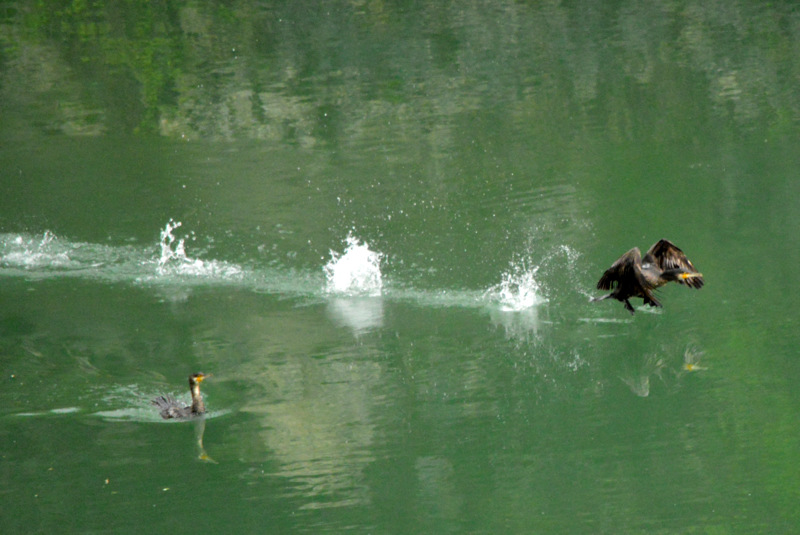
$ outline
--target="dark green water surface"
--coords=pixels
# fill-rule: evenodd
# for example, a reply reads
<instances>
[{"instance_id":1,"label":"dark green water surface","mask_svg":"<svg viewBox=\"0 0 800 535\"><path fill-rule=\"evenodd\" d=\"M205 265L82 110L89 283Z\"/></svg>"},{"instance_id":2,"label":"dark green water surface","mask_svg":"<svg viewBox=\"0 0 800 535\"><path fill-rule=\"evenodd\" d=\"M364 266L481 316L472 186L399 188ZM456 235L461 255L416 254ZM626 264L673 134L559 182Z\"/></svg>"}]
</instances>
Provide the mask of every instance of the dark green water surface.
<instances>
[{"instance_id":1,"label":"dark green water surface","mask_svg":"<svg viewBox=\"0 0 800 535\"><path fill-rule=\"evenodd\" d=\"M800 271L800 12L793 2L734 2L134 2L3 2L0 16L0 533L561 533L707 534L796 533L800 527L800 322L797 303ZM616 301L589 302L602 271L630 247L646 248L661 237L677 243L706 277L701 291L670 285L660 290L661 310L639 306L633 317ZM202 384L209 415L195 422L164 422L149 400L164 393L188 402L187 375L198 370L214 375Z\"/></svg>"}]
</instances>

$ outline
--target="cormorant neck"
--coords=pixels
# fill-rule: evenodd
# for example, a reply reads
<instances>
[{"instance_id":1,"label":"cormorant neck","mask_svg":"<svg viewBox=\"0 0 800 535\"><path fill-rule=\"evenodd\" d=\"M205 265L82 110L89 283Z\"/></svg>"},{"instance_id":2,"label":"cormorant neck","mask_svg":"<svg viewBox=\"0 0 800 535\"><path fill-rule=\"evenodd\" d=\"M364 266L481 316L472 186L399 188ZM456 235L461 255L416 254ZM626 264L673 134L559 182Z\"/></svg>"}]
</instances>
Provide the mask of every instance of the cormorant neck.
<instances>
[{"instance_id":1,"label":"cormorant neck","mask_svg":"<svg viewBox=\"0 0 800 535\"><path fill-rule=\"evenodd\" d=\"M191 386L191 392L192 402L191 411L196 414L200 414L205 412L205 408L201 393L200 392L200 386L197 382Z\"/></svg>"}]
</instances>

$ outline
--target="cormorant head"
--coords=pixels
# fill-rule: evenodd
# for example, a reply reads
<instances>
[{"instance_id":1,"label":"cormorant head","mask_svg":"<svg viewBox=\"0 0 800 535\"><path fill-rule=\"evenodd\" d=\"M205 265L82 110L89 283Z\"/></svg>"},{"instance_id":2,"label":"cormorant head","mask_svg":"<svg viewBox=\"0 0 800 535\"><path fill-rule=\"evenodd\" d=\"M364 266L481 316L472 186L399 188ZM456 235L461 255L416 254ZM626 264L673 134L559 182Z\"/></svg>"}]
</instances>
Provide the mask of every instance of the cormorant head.
<instances>
[{"instance_id":1,"label":"cormorant head","mask_svg":"<svg viewBox=\"0 0 800 535\"><path fill-rule=\"evenodd\" d=\"M688 272L680 268L666 270L661 273L661 278L668 281L684 282L688 279L699 278L703 277L701 273L692 272Z\"/></svg>"},{"instance_id":2,"label":"cormorant head","mask_svg":"<svg viewBox=\"0 0 800 535\"><path fill-rule=\"evenodd\" d=\"M194 387L194 386L199 384L200 383L206 378L211 376L211 374L195 373L189 377L189 381L190 387Z\"/></svg>"}]
</instances>

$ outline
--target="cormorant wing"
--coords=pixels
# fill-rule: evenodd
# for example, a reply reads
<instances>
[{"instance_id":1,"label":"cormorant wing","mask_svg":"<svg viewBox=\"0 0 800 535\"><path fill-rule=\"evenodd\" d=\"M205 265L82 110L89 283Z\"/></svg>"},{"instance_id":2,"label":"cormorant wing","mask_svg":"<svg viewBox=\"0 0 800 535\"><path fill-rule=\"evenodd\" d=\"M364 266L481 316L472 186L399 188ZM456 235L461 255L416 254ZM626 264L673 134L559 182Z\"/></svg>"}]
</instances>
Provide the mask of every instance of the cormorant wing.
<instances>
[{"instance_id":1,"label":"cormorant wing","mask_svg":"<svg viewBox=\"0 0 800 535\"><path fill-rule=\"evenodd\" d=\"M698 273L697 270L684 254L682 250L666 239L661 239L652 246L647 252L645 256L645 262L654 262L658 267L662 271L673 269L681 269L690 273ZM690 278L677 280L676 282L698 289L703 286L704 282L703 278L698 276Z\"/></svg>"},{"instance_id":2,"label":"cormorant wing","mask_svg":"<svg viewBox=\"0 0 800 535\"><path fill-rule=\"evenodd\" d=\"M160 415L165 419L181 418L185 418L190 415L190 407L182 407L171 395L166 395L164 396L159 396L151 401L152 404L159 408Z\"/></svg>"},{"instance_id":3,"label":"cormorant wing","mask_svg":"<svg viewBox=\"0 0 800 535\"><path fill-rule=\"evenodd\" d=\"M641 286L640 274L641 266L641 253L637 246L622 255L608 270L603 273L596 287L601 290L610 290L615 282L617 286L624 285L637 284Z\"/></svg>"}]
</instances>

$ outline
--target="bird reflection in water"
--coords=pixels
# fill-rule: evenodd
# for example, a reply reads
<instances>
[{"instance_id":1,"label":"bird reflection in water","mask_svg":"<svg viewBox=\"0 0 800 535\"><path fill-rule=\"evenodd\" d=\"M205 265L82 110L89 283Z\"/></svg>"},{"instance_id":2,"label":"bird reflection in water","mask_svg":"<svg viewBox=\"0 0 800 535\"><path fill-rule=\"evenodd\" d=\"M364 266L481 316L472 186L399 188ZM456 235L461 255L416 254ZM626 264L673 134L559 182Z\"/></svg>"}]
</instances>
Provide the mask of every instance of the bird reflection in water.
<instances>
[{"instance_id":1,"label":"bird reflection in water","mask_svg":"<svg viewBox=\"0 0 800 535\"><path fill-rule=\"evenodd\" d=\"M646 397L650 394L651 378L656 377L669 390L680 388L682 376L709 369L701 364L701 358L705 353L694 345L690 344L683 351L682 360L679 365L668 364L668 361L673 362L672 358L664 355L673 355L681 350L663 348L662 353L653 353L645 355L635 363L629 363L619 377L631 390L637 396Z\"/></svg>"},{"instance_id":2,"label":"bird reflection in water","mask_svg":"<svg viewBox=\"0 0 800 535\"><path fill-rule=\"evenodd\" d=\"M683 371L688 372L692 372L706 370L709 368L701 365L700 360L704 353L704 352L693 346L688 346L684 352L684 362L682 368Z\"/></svg>"},{"instance_id":3,"label":"bird reflection in water","mask_svg":"<svg viewBox=\"0 0 800 535\"><path fill-rule=\"evenodd\" d=\"M202 461L211 463L218 464L214 459L209 456L204 447L203 439L206 423L206 418L198 418L193 422L194 426L196 444L198 452L198 459Z\"/></svg>"},{"instance_id":4,"label":"bird reflection in water","mask_svg":"<svg viewBox=\"0 0 800 535\"><path fill-rule=\"evenodd\" d=\"M634 394L640 397L647 397L650 392L650 380L651 376L655 376L663 380L661 371L665 366L664 359L657 354L647 354L637 367L630 367L619 377L631 390Z\"/></svg>"}]
</instances>

